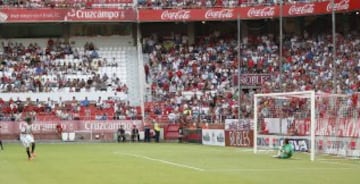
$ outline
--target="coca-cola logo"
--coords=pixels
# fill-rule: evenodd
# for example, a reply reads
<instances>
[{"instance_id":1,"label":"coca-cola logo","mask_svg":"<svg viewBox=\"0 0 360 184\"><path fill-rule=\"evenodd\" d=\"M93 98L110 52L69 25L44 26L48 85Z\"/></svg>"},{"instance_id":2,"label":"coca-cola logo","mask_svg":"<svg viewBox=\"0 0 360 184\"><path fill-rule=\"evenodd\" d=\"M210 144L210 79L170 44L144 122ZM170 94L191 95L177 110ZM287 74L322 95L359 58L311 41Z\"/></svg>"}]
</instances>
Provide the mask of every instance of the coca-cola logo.
<instances>
[{"instance_id":1,"label":"coca-cola logo","mask_svg":"<svg viewBox=\"0 0 360 184\"><path fill-rule=\"evenodd\" d=\"M259 8L261 9L255 8L250 8L247 13L248 17L271 17L275 15L275 7L266 7L262 8Z\"/></svg>"},{"instance_id":2,"label":"coca-cola logo","mask_svg":"<svg viewBox=\"0 0 360 184\"><path fill-rule=\"evenodd\" d=\"M298 15L309 14L313 14L315 9L315 5L313 4L307 4L300 6L294 5L290 7L288 12L290 16L291 15Z\"/></svg>"},{"instance_id":3,"label":"coca-cola logo","mask_svg":"<svg viewBox=\"0 0 360 184\"><path fill-rule=\"evenodd\" d=\"M6 13L0 12L0 22L4 22L8 19L8 15Z\"/></svg>"},{"instance_id":4,"label":"coca-cola logo","mask_svg":"<svg viewBox=\"0 0 360 184\"><path fill-rule=\"evenodd\" d=\"M347 10L349 9L350 5L350 0L343 0L337 3L334 3L334 11ZM332 11L332 2L329 2L327 6L327 11L330 12Z\"/></svg>"},{"instance_id":5,"label":"coca-cola logo","mask_svg":"<svg viewBox=\"0 0 360 184\"><path fill-rule=\"evenodd\" d=\"M166 11L162 12L161 17L162 20L186 20L190 19L190 10L182 10L174 11L164 10Z\"/></svg>"},{"instance_id":6,"label":"coca-cola logo","mask_svg":"<svg viewBox=\"0 0 360 184\"><path fill-rule=\"evenodd\" d=\"M125 12L123 11L105 10L76 10L72 9L71 11L67 13L67 17L71 17L79 19L106 19L110 20L115 19L121 19L125 18Z\"/></svg>"},{"instance_id":7,"label":"coca-cola logo","mask_svg":"<svg viewBox=\"0 0 360 184\"><path fill-rule=\"evenodd\" d=\"M233 18L233 9L222 9L218 10L210 9L205 12L205 19L228 19Z\"/></svg>"}]
</instances>

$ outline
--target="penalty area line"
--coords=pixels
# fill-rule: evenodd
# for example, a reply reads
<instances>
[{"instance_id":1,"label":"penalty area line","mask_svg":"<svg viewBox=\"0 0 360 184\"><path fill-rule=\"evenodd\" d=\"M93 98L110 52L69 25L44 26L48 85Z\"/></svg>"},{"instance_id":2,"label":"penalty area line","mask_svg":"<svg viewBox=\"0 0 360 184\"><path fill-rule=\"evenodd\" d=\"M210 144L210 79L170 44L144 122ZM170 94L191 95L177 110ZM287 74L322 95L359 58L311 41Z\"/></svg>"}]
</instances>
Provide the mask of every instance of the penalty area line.
<instances>
[{"instance_id":1,"label":"penalty area line","mask_svg":"<svg viewBox=\"0 0 360 184\"><path fill-rule=\"evenodd\" d=\"M125 153L118 153L120 154L143 159L157 162L170 165L178 167L190 169L198 171L205 171L205 169L200 168L191 166L189 165L177 163L165 160L154 158L149 157L141 155Z\"/></svg>"}]
</instances>

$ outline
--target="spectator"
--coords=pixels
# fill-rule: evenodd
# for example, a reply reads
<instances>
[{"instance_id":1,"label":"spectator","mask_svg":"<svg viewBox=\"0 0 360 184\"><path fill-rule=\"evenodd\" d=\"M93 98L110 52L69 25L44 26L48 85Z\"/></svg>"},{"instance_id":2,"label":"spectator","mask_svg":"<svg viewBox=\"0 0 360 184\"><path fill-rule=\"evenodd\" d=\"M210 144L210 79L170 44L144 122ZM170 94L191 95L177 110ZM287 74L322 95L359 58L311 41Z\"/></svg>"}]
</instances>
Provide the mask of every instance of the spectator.
<instances>
[{"instance_id":1,"label":"spectator","mask_svg":"<svg viewBox=\"0 0 360 184\"><path fill-rule=\"evenodd\" d=\"M124 130L123 125L121 125L117 132L117 137L118 135L117 139L118 143L122 142L126 142L125 128Z\"/></svg>"},{"instance_id":2,"label":"spectator","mask_svg":"<svg viewBox=\"0 0 360 184\"><path fill-rule=\"evenodd\" d=\"M137 129L136 125L133 125L133 127L131 133L131 138L132 142L136 142L135 141L139 142L140 141L140 137L138 127Z\"/></svg>"},{"instance_id":3,"label":"spectator","mask_svg":"<svg viewBox=\"0 0 360 184\"><path fill-rule=\"evenodd\" d=\"M90 103L88 99L88 97L84 97L86 98L82 101L81 102L81 106L84 107L88 107Z\"/></svg>"},{"instance_id":4,"label":"spectator","mask_svg":"<svg viewBox=\"0 0 360 184\"><path fill-rule=\"evenodd\" d=\"M157 142L158 143L160 139L160 129L161 131L159 123L155 120L152 120L153 126L154 126L155 138L155 142Z\"/></svg>"}]
</instances>

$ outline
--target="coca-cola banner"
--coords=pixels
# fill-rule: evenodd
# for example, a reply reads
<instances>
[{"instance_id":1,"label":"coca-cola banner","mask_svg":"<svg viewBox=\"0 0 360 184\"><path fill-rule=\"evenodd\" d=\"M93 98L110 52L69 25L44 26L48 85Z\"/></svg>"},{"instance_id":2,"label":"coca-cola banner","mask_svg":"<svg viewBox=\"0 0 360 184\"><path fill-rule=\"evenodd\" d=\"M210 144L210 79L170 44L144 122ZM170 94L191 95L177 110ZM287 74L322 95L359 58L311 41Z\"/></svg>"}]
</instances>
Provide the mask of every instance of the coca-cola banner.
<instances>
[{"instance_id":1,"label":"coca-cola banner","mask_svg":"<svg viewBox=\"0 0 360 184\"><path fill-rule=\"evenodd\" d=\"M98 8L92 9L49 9L51 8L35 9L7 8L0 10L0 22L39 22L88 21L86 22L107 21L113 22L122 21L127 21L134 22L139 21L146 22L157 21L161 22L166 21L211 21L222 20L251 19L269 18L278 17L280 14L280 6L255 6L253 7L221 8L193 9L168 9L164 10L142 9L138 9L139 13L137 17L136 9ZM329 14L332 10L332 3L329 1L325 2L303 3L289 4L283 5L283 16L287 17L294 16L306 16L316 14ZM336 12L353 11L360 10L360 0L335 0L334 8Z\"/></svg>"},{"instance_id":2,"label":"coca-cola banner","mask_svg":"<svg viewBox=\"0 0 360 184\"><path fill-rule=\"evenodd\" d=\"M130 132L133 126L136 126L141 132L143 129L143 124L141 120L108 120L102 121L97 121L36 121L32 124L33 134L41 134L56 133L56 127L60 125L62 127L62 131L67 132L82 132L103 133L115 133L120 126L124 127L125 131ZM20 131L19 126L21 122L14 122L0 121L0 135L18 134Z\"/></svg>"},{"instance_id":3,"label":"coca-cola banner","mask_svg":"<svg viewBox=\"0 0 360 184\"><path fill-rule=\"evenodd\" d=\"M0 22L53 22L76 21L88 21L93 22L100 21L104 22L105 21L128 21L135 22L137 19L136 13L134 9L113 9L109 8L93 9L36 9L27 9L12 8L8 9L0 9Z\"/></svg>"},{"instance_id":4,"label":"coca-cola banner","mask_svg":"<svg viewBox=\"0 0 360 184\"><path fill-rule=\"evenodd\" d=\"M331 0L330 2L318 3L295 4L294 5L286 6L284 8L284 14L287 16L299 16L315 14L324 14L331 13L332 11L332 5ZM357 10L359 9L360 1L356 0L337 0L339 1L335 1L334 7L335 11L342 11Z\"/></svg>"},{"instance_id":5,"label":"coca-cola banner","mask_svg":"<svg viewBox=\"0 0 360 184\"><path fill-rule=\"evenodd\" d=\"M173 9L161 10L139 9L139 21L183 21L224 20L249 19L254 19L278 17L280 16L280 6L257 6L253 7L222 8L196 9ZM291 4L287 4L283 6L283 17L298 16L305 16L315 14L328 14L332 12L332 5L331 0L327 2L301 3ZM353 11L360 9L360 0L335 0L334 8L336 12Z\"/></svg>"}]
</instances>

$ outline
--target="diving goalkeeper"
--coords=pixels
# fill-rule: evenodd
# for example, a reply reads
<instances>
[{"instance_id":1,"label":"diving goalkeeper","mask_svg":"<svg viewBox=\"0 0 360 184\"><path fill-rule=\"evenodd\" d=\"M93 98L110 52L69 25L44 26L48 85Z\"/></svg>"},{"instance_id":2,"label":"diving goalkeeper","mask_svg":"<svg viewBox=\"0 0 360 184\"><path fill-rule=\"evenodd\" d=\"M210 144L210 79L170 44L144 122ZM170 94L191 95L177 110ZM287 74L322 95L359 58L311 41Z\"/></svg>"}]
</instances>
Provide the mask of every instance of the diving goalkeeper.
<instances>
[{"instance_id":1,"label":"diving goalkeeper","mask_svg":"<svg viewBox=\"0 0 360 184\"><path fill-rule=\"evenodd\" d=\"M286 159L291 158L293 156L294 150L292 145L290 144L288 139L286 139L288 138L284 139L284 143L283 146L280 147L278 154L274 156L275 158Z\"/></svg>"}]
</instances>

